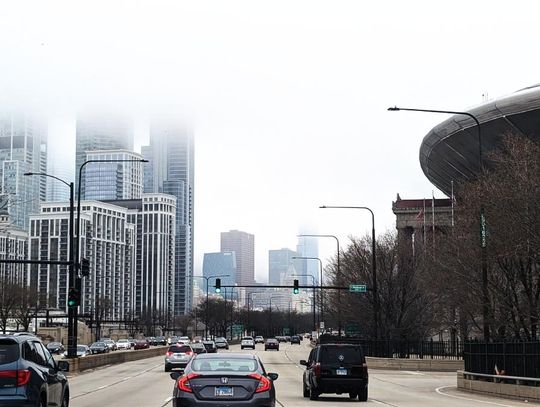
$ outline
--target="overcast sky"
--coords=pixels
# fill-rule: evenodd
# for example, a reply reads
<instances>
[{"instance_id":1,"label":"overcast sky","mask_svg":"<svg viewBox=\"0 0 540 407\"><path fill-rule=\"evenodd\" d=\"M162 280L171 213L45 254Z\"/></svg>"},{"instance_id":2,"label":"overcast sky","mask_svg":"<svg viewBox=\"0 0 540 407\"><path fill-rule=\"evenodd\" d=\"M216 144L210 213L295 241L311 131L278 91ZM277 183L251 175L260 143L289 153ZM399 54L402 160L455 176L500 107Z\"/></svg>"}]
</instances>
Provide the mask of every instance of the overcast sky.
<instances>
[{"instance_id":1,"label":"overcast sky","mask_svg":"<svg viewBox=\"0 0 540 407\"><path fill-rule=\"evenodd\" d=\"M395 229L395 219L390 207L398 192L403 199L431 197L433 188L420 170L418 152L423 136L446 116L408 112L386 112L388 106L459 110L478 105L487 97L494 99L538 82L540 31L538 27L539 6L537 1L314 1L227 1L35 1L5 0L0 3L0 109L38 111L50 118L54 161L74 161L74 115L91 105L133 115L141 124L155 112L171 114L194 129L196 145L195 248L196 273L200 272L203 252L219 251L219 232L236 228L256 235L256 278L263 282L267 277L267 250L296 246L299 229L306 224L316 233L337 235L345 247L349 236L370 233L371 223L368 212L349 210L320 210L319 205L369 206L375 211L377 232ZM323 261L335 253L334 242L320 242ZM138 128L136 145L146 143L144 129Z\"/></svg>"}]
</instances>

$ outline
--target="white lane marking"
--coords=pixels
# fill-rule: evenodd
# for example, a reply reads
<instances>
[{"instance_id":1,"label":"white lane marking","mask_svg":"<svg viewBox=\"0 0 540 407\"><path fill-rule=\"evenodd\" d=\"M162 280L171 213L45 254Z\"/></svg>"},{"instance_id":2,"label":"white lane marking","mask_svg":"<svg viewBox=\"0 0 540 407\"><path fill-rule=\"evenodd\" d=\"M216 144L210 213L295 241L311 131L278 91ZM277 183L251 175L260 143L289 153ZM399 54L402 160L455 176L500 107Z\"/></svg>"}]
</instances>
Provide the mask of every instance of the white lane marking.
<instances>
[{"instance_id":1,"label":"white lane marking","mask_svg":"<svg viewBox=\"0 0 540 407\"><path fill-rule=\"evenodd\" d=\"M468 401L486 404L504 407L515 407L515 406L489 401L474 399L462 396L458 396L449 394L442 391L442 389L449 388L457 388L454 386L442 386L435 389L435 390L438 394L449 397Z\"/></svg>"},{"instance_id":2,"label":"white lane marking","mask_svg":"<svg viewBox=\"0 0 540 407\"><path fill-rule=\"evenodd\" d=\"M414 375L420 375L425 376L425 374L421 372L417 371L403 371L403 373Z\"/></svg>"},{"instance_id":3,"label":"white lane marking","mask_svg":"<svg viewBox=\"0 0 540 407\"><path fill-rule=\"evenodd\" d=\"M169 397L163 401L163 405L162 403L161 407L165 407L166 405L170 403L173 398L173 396L171 396Z\"/></svg>"}]
</instances>

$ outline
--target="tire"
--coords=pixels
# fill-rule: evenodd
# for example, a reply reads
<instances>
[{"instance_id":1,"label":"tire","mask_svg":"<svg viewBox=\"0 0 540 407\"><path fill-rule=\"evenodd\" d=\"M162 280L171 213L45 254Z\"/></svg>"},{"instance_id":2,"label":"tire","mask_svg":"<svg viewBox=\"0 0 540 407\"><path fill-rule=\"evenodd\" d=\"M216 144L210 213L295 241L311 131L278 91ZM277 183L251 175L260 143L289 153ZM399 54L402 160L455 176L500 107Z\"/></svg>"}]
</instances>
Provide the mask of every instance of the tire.
<instances>
[{"instance_id":1,"label":"tire","mask_svg":"<svg viewBox=\"0 0 540 407\"><path fill-rule=\"evenodd\" d=\"M310 400L314 401L318 399L319 395L319 393L315 390L312 388L311 387L309 394L309 396Z\"/></svg>"},{"instance_id":2,"label":"tire","mask_svg":"<svg viewBox=\"0 0 540 407\"><path fill-rule=\"evenodd\" d=\"M61 406L62 407L69 407L69 393L65 391L63 400Z\"/></svg>"},{"instance_id":3,"label":"tire","mask_svg":"<svg viewBox=\"0 0 540 407\"><path fill-rule=\"evenodd\" d=\"M309 398L310 396L310 390L306 388L305 384L303 384L303 397L305 398Z\"/></svg>"},{"instance_id":4,"label":"tire","mask_svg":"<svg viewBox=\"0 0 540 407\"><path fill-rule=\"evenodd\" d=\"M349 398L352 400L356 399L358 396L356 393L349 393Z\"/></svg>"},{"instance_id":5,"label":"tire","mask_svg":"<svg viewBox=\"0 0 540 407\"><path fill-rule=\"evenodd\" d=\"M359 401L366 402L368 399L368 388L367 386L361 390L358 395Z\"/></svg>"}]
</instances>

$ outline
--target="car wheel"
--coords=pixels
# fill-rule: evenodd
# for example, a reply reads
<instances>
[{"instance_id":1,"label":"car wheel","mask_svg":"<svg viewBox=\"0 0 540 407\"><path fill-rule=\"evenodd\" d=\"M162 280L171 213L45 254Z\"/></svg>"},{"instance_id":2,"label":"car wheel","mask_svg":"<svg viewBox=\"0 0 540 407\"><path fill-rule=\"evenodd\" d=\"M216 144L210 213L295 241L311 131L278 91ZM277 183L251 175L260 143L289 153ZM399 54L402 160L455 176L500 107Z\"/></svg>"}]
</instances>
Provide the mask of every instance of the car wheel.
<instances>
[{"instance_id":1,"label":"car wheel","mask_svg":"<svg viewBox=\"0 0 540 407\"><path fill-rule=\"evenodd\" d=\"M365 402L368 400L368 388L366 385L366 387L362 389L359 393L358 397L360 401Z\"/></svg>"},{"instance_id":2,"label":"car wheel","mask_svg":"<svg viewBox=\"0 0 540 407\"><path fill-rule=\"evenodd\" d=\"M310 390L309 396L310 400L317 400L319 396L319 393L315 390L312 387Z\"/></svg>"},{"instance_id":3,"label":"car wheel","mask_svg":"<svg viewBox=\"0 0 540 407\"><path fill-rule=\"evenodd\" d=\"M359 396L355 393L351 393L353 392L349 393L349 398L353 400L357 398Z\"/></svg>"},{"instance_id":4,"label":"car wheel","mask_svg":"<svg viewBox=\"0 0 540 407\"><path fill-rule=\"evenodd\" d=\"M306 387L304 383L303 388L303 397L306 398L310 397L310 390L307 388Z\"/></svg>"}]
</instances>

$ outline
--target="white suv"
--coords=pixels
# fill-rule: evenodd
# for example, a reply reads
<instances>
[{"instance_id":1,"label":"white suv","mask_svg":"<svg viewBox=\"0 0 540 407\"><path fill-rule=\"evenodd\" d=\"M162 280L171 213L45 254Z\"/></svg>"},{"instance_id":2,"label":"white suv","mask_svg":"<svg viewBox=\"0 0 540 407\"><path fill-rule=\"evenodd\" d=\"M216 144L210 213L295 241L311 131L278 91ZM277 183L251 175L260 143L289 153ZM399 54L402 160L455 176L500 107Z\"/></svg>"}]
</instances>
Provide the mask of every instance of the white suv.
<instances>
[{"instance_id":1,"label":"white suv","mask_svg":"<svg viewBox=\"0 0 540 407\"><path fill-rule=\"evenodd\" d=\"M130 350L131 348L131 344L129 340L127 339L119 339L116 343L117 349Z\"/></svg>"},{"instance_id":2,"label":"white suv","mask_svg":"<svg viewBox=\"0 0 540 407\"><path fill-rule=\"evenodd\" d=\"M255 349L255 343L254 338L249 336L247 337L242 338L241 344L241 348L242 350L245 348L250 348Z\"/></svg>"}]
</instances>

